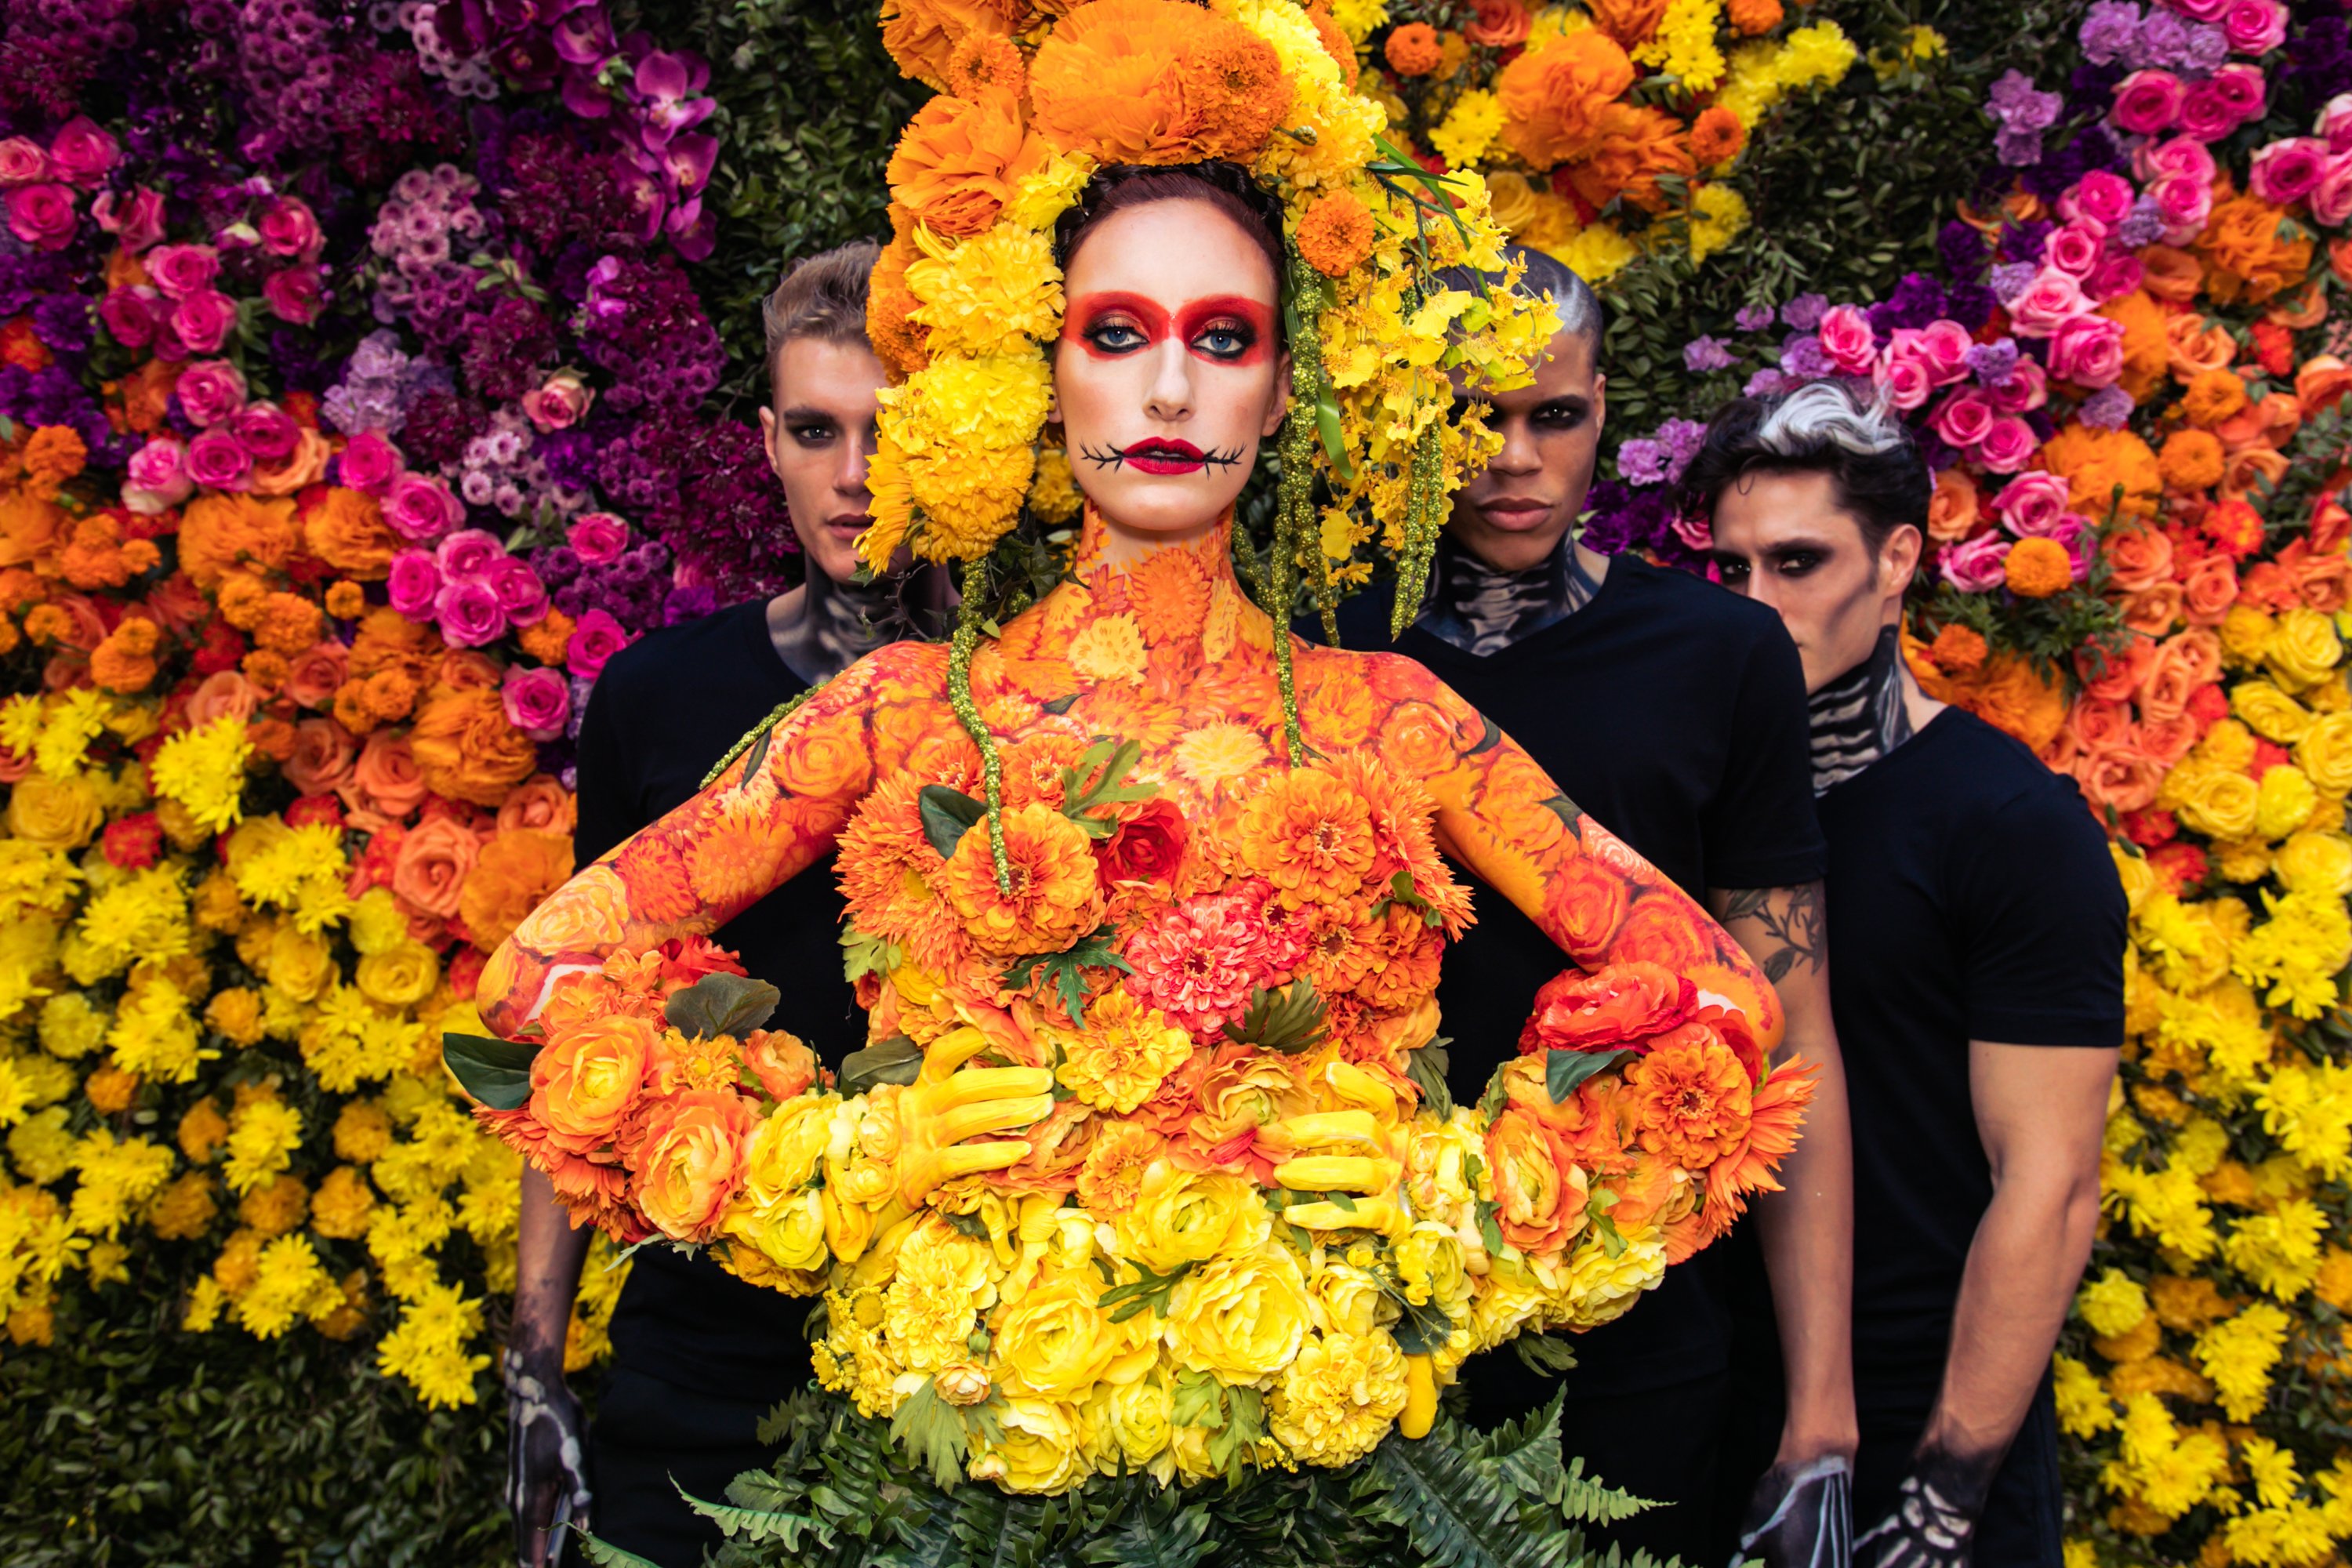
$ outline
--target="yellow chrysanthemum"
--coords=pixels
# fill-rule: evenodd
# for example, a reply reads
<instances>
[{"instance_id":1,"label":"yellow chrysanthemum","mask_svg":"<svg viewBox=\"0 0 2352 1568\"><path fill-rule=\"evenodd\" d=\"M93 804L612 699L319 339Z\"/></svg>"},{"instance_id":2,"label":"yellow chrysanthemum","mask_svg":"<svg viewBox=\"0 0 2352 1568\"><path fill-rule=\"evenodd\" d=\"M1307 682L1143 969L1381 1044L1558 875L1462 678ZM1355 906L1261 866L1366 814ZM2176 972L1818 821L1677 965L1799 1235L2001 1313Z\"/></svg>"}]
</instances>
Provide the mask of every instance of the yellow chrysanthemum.
<instances>
[{"instance_id":1,"label":"yellow chrysanthemum","mask_svg":"<svg viewBox=\"0 0 2352 1568\"><path fill-rule=\"evenodd\" d=\"M931 330L928 345L934 355L1016 356L1028 342L1046 342L1057 335L1063 306L1062 279L1046 235L1017 225L1003 224L960 244L950 244L919 228L915 238L924 256L907 268L907 286L921 303L910 318Z\"/></svg>"},{"instance_id":2,"label":"yellow chrysanthemum","mask_svg":"<svg viewBox=\"0 0 2352 1568\"><path fill-rule=\"evenodd\" d=\"M240 819L245 767L253 752L242 721L226 716L197 728L164 740L149 766L155 795L183 805L197 822L215 831L226 830Z\"/></svg>"}]
</instances>

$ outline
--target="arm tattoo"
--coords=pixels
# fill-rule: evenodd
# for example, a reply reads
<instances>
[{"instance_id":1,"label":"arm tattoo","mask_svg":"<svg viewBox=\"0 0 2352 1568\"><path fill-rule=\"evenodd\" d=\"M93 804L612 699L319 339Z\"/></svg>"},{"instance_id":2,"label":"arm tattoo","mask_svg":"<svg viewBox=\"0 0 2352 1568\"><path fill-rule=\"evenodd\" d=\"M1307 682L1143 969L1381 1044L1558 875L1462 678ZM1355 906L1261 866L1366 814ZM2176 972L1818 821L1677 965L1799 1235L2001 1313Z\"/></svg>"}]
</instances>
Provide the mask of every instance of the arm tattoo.
<instances>
[{"instance_id":1,"label":"arm tattoo","mask_svg":"<svg viewBox=\"0 0 2352 1568\"><path fill-rule=\"evenodd\" d=\"M1752 952L1769 980L1778 984L1800 961L1817 973L1822 968L1824 954L1822 884L1815 882L1794 887L1727 890L1723 923L1729 928L1745 920L1761 928L1762 942Z\"/></svg>"}]
</instances>

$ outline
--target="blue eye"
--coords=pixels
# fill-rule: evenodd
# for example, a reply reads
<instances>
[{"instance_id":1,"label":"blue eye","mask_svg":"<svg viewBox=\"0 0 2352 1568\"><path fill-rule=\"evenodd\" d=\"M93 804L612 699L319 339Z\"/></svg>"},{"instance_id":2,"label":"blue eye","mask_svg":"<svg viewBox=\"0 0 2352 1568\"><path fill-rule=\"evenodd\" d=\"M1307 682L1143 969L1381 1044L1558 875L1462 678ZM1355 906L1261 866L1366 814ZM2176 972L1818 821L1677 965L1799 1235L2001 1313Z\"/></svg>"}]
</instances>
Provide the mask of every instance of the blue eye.
<instances>
[{"instance_id":1,"label":"blue eye","mask_svg":"<svg viewBox=\"0 0 2352 1568\"><path fill-rule=\"evenodd\" d=\"M1125 353L1145 345L1148 341L1139 329L1124 322L1113 321L1094 326L1087 334L1089 342L1106 353Z\"/></svg>"},{"instance_id":2,"label":"blue eye","mask_svg":"<svg viewBox=\"0 0 2352 1568\"><path fill-rule=\"evenodd\" d=\"M1253 342L1251 336L1243 330L1228 327L1215 327L1202 333L1195 342L1195 345L1213 357L1222 359L1235 358L1247 352Z\"/></svg>"}]
</instances>

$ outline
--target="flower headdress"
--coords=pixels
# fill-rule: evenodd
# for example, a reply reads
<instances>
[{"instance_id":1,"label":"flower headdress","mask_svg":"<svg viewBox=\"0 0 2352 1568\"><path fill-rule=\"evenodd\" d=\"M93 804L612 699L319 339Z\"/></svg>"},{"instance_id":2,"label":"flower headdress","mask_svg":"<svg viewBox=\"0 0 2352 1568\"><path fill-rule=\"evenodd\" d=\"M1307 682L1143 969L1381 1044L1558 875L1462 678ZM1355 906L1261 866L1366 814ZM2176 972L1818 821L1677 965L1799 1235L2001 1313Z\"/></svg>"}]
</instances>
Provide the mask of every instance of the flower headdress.
<instances>
[{"instance_id":1,"label":"flower headdress","mask_svg":"<svg viewBox=\"0 0 2352 1568\"><path fill-rule=\"evenodd\" d=\"M1236 522L1237 564L1270 616L1286 623L1303 579L1328 621L1338 591L1370 576L1368 547L1386 548L1398 563L1400 617L1418 603L1451 490L1499 444L1475 416L1453 422L1450 369L1496 390L1523 384L1554 325L1548 310L1514 292L1484 184L1475 173L1434 177L1384 141L1385 112L1354 89L1356 52L1328 10L1290 0L1096 0L1066 9L1053 0L885 0L883 40L907 74L940 90L905 131L887 169L896 237L875 271L868 311L872 340L899 383L885 392L864 558L878 571L902 544L930 561L965 563L965 612L955 637L950 693L995 778L993 748L969 695L969 668L997 549L1030 507L1050 522L1071 513L1066 458L1037 453L1052 391L1045 349L1059 335L1064 299L1051 231L1098 167L1230 162L1281 204L1285 308L1294 369L1272 551L1263 563ZM1292 761L1301 760L1286 638L1276 639ZM1483 296L1445 283L1449 267L1506 284Z\"/></svg>"}]
</instances>

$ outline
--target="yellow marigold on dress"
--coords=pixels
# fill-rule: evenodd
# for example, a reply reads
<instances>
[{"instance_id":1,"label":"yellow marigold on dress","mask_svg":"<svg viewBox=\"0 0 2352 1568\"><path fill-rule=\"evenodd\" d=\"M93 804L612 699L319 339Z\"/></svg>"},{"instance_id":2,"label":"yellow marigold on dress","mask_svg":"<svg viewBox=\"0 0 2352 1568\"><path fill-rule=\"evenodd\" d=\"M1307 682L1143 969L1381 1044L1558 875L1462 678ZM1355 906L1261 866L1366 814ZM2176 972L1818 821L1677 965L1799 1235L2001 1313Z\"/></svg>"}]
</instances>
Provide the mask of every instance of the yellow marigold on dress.
<instances>
[{"instance_id":1,"label":"yellow marigold on dress","mask_svg":"<svg viewBox=\"0 0 2352 1568\"><path fill-rule=\"evenodd\" d=\"M2022 598L2046 598L2065 590L2073 581L2072 561L2064 546L2048 538L2031 537L2018 541L2010 550L2003 563L2006 586Z\"/></svg>"},{"instance_id":2,"label":"yellow marigold on dress","mask_svg":"<svg viewBox=\"0 0 2352 1568\"><path fill-rule=\"evenodd\" d=\"M1085 1027L1076 1031L1049 1026L1044 1036L1065 1058L1056 1071L1057 1079L1083 1102L1099 1110L1123 1114L1133 1110L1154 1092L1164 1077L1190 1058L1192 1048L1191 1035L1122 989L1114 989L1088 1005Z\"/></svg>"},{"instance_id":3,"label":"yellow marigold on dress","mask_svg":"<svg viewBox=\"0 0 2352 1568\"><path fill-rule=\"evenodd\" d=\"M1302 258L1327 277L1340 278L1361 263L1370 254L1376 235L1372 214L1351 191L1331 191L1315 199L1297 225L1295 237Z\"/></svg>"},{"instance_id":4,"label":"yellow marigold on dress","mask_svg":"<svg viewBox=\"0 0 2352 1568\"><path fill-rule=\"evenodd\" d=\"M1253 1383L1279 1372L1297 1354L1313 1321L1313 1310L1296 1256L1286 1246L1266 1245L1246 1253L1220 1253L1185 1277L1172 1294L1165 1333L1171 1347L1183 1364L1202 1368L1233 1384Z\"/></svg>"},{"instance_id":5,"label":"yellow marigold on dress","mask_svg":"<svg viewBox=\"0 0 2352 1568\"><path fill-rule=\"evenodd\" d=\"M1064 952L1101 923L1104 906L1090 842L1084 831L1057 809L1039 802L1004 812L1003 825L1010 873L1010 890L999 890L985 824L965 833L944 870L945 891L973 946L989 954L1008 957Z\"/></svg>"},{"instance_id":6,"label":"yellow marigold on dress","mask_svg":"<svg viewBox=\"0 0 2352 1568\"><path fill-rule=\"evenodd\" d=\"M911 1371L928 1372L964 1359L978 1315L986 1312L995 1302L997 1271L988 1244L954 1231L937 1217L925 1220L899 1250L896 1273L884 1295L882 1326L892 1353Z\"/></svg>"},{"instance_id":7,"label":"yellow marigold on dress","mask_svg":"<svg viewBox=\"0 0 2352 1568\"><path fill-rule=\"evenodd\" d=\"M1337 903L1359 897L1377 850L1368 806L1362 796L1328 773L1309 768L1285 773L1252 799L1242 816L1239 837L1241 858L1252 871L1273 883L1290 908L1310 902Z\"/></svg>"},{"instance_id":8,"label":"yellow marigold on dress","mask_svg":"<svg viewBox=\"0 0 2352 1568\"><path fill-rule=\"evenodd\" d=\"M1406 1403L1405 1359L1390 1334L1377 1331L1366 1336L1328 1332L1311 1337L1283 1373L1269 1410L1269 1429L1296 1459L1330 1468L1347 1465L1375 1447Z\"/></svg>"}]
</instances>

